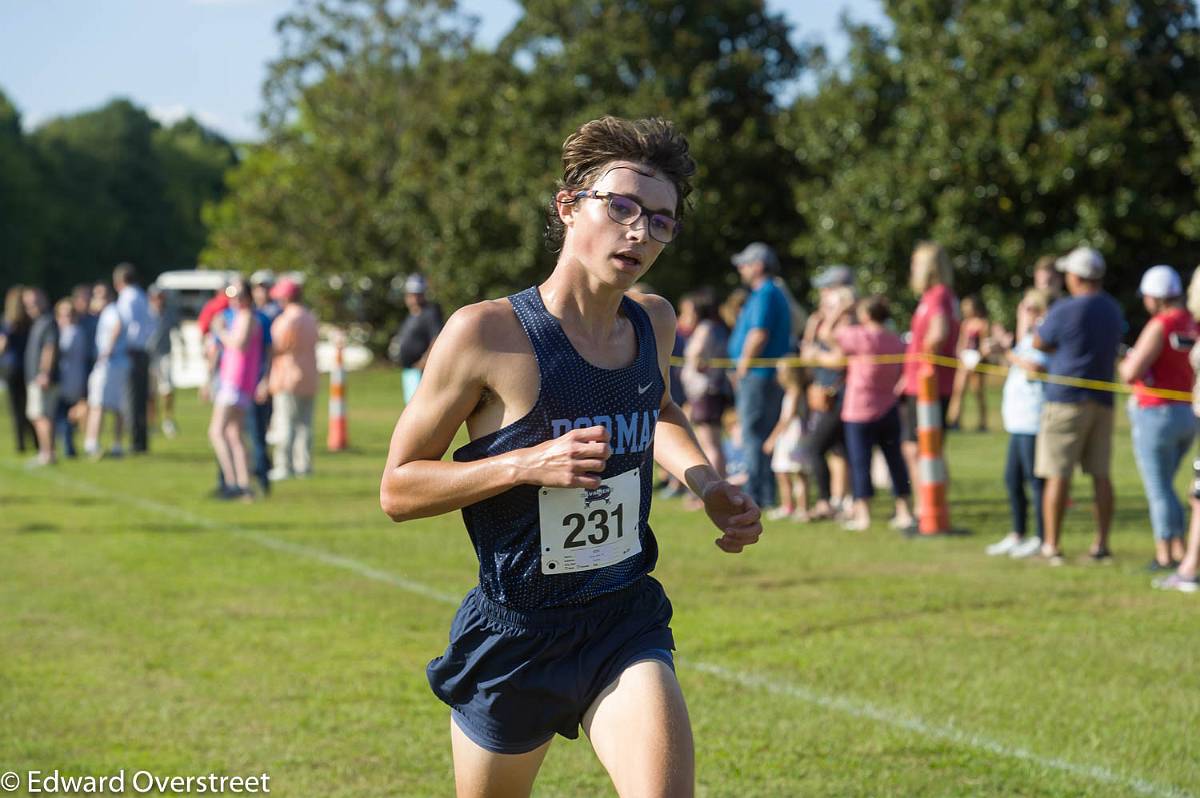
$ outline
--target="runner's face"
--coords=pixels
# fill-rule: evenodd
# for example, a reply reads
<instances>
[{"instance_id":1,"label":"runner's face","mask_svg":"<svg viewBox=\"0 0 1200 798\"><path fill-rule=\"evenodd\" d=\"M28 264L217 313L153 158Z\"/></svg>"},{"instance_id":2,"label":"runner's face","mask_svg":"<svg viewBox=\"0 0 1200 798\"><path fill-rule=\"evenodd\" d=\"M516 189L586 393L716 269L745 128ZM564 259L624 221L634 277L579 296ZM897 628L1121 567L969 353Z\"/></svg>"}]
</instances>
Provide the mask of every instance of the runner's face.
<instances>
[{"instance_id":1,"label":"runner's face","mask_svg":"<svg viewBox=\"0 0 1200 798\"><path fill-rule=\"evenodd\" d=\"M604 283L626 289L631 286L647 272L665 245L651 237L648 229L649 219L646 211L631 225L620 224L610 217L607 200L584 198L568 204L560 204L567 235L564 249L582 264L587 271ZM650 167L626 161L618 161L608 166L591 190L621 194L637 202L648 212L676 216L677 194L672 184ZM571 199L570 192L560 192L558 200Z\"/></svg>"}]
</instances>

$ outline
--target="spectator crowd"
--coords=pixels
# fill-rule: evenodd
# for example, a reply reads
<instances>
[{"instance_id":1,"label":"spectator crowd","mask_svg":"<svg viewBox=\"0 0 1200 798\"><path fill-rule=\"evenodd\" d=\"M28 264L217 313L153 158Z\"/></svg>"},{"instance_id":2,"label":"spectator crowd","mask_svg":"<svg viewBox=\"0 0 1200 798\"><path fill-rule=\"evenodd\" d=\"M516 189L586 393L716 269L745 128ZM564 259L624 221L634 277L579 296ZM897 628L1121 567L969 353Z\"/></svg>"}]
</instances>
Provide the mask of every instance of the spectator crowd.
<instances>
[{"instance_id":1,"label":"spectator crowd","mask_svg":"<svg viewBox=\"0 0 1200 798\"><path fill-rule=\"evenodd\" d=\"M1185 292L1180 273L1164 264L1146 270L1138 290L1149 319L1127 352L1120 343L1127 327L1121 308L1103 288L1106 264L1099 252L1086 246L1033 264L1032 284L1019 299L1012 331L993 321L979 296L956 297L950 256L937 242L918 242L910 261L910 287L917 301L907 330L897 329L889 297L857 294L854 271L846 265L828 265L813 276L816 306L806 313L782 279L779 259L770 245L756 241L731 258L741 285L722 301L713 287L701 287L681 297L670 390L693 424L699 443L717 470L738 483L777 521L839 523L850 532L871 526L871 500L879 486L891 489L891 528L911 535L923 514L921 483L931 478L919 457L918 428L957 429L974 403L975 429L987 430L986 366L1007 366L999 412L1008 443L1002 475L1010 507L1009 533L986 549L987 554L1063 564L1062 527L1077 467L1092 480L1096 531L1087 555L1098 562L1109 561L1114 499L1111 469L1116 394L1127 391L1133 453L1147 495L1157 588L1200 592L1200 458L1196 459L1189 514L1172 485L1195 436L1199 408L1200 269ZM80 286L51 306L39 288L14 286L7 291L0 335L0 362L18 451L37 450L30 467L53 465L59 444L66 457L77 457L76 434L83 427L83 454L94 460L147 449L152 428L177 436L171 363L178 316L162 290L143 291L133 265L120 264L108 282ZM317 390L317 320L303 304L299 282L260 271L218 290L198 314L209 377L199 392L213 406L207 433L217 464L214 497L250 501L269 494L272 482L311 474L313 401ZM406 401L416 390L427 353L441 326L441 308L428 301L425 278L414 274L403 282L408 317L390 346ZM932 413L917 401L922 377L931 368L939 400ZM682 485L667 482L661 492L699 506ZM101 444L107 418L109 445Z\"/></svg>"},{"instance_id":2,"label":"spectator crowd","mask_svg":"<svg viewBox=\"0 0 1200 798\"><path fill-rule=\"evenodd\" d=\"M153 426L170 439L180 433L174 410L173 350L178 343L179 318L165 291L152 286L148 292L141 287L136 268L127 262L114 268L111 283L81 284L51 307L41 288L17 285L7 289L0 332L0 369L6 389L17 452L37 451L27 465L34 468L54 465L60 448L67 458L77 457L76 436L83 427L83 454L92 460L147 454ZM237 278L207 301L198 319L209 378L201 387L201 395L213 404L208 436L218 465L215 497L248 500L270 493L271 482L311 473L313 403L317 388L317 321L302 301L300 283L257 271L249 281ZM102 445L106 420L110 422L107 446ZM274 444L273 464L269 458L269 441Z\"/></svg>"}]
</instances>

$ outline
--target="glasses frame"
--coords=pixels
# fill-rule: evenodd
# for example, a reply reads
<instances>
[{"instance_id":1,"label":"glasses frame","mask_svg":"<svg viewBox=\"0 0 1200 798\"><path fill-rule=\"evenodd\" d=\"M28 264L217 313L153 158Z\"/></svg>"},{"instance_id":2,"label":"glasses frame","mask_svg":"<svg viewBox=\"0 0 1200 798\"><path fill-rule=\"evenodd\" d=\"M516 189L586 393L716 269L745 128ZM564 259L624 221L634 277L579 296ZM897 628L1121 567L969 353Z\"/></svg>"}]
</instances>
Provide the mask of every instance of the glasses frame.
<instances>
[{"instance_id":1,"label":"glasses frame","mask_svg":"<svg viewBox=\"0 0 1200 798\"><path fill-rule=\"evenodd\" d=\"M580 199L589 198L605 201L609 218L616 223L631 227L644 217L651 221L656 216L672 220L674 227L674 233L669 241L664 241L654 235L654 225L648 222L647 227L647 232L650 237L661 244L669 244L678 238L683 229L683 222L678 218L659 212L653 212L629 196L616 192L589 190L584 190L575 193L574 197L576 201ZM613 216L612 205L612 197L619 197L632 203L639 208L639 215L627 222L619 220Z\"/></svg>"}]
</instances>

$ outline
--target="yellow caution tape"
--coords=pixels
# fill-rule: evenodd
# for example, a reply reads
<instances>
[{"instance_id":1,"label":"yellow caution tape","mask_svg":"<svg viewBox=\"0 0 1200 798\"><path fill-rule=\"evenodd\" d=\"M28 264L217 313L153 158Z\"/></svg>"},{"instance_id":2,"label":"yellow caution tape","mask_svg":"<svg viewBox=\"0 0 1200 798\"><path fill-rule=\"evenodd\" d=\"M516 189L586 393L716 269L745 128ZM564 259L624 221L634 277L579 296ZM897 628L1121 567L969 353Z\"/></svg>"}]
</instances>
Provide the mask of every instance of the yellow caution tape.
<instances>
[{"instance_id":1,"label":"yellow caution tape","mask_svg":"<svg viewBox=\"0 0 1200 798\"><path fill-rule=\"evenodd\" d=\"M1034 380L1113 393L1132 394L1136 387L1127 384L1050 374L1043 372L1029 372L1028 377ZM912 355L905 354L891 355L857 355L851 359L884 364L903 364L913 359L953 368L965 367L961 360L953 357L923 353ZM818 361L797 356L780 358L758 358L747 361L749 367L773 367L781 363L799 367L815 367L838 368L829 365L829 361ZM1191 403L1194 399L1191 392L1149 387L1140 387L1135 389L1140 394L1181 402ZM1006 377L1011 367L995 365L981 362L972 371ZM703 365L729 369L736 368L738 361L724 358L704 361ZM684 366L685 360L680 357L672 357L669 362L674 366ZM843 358L839 365L844 366L848 360Z\"/></svg>"}]
</instances>

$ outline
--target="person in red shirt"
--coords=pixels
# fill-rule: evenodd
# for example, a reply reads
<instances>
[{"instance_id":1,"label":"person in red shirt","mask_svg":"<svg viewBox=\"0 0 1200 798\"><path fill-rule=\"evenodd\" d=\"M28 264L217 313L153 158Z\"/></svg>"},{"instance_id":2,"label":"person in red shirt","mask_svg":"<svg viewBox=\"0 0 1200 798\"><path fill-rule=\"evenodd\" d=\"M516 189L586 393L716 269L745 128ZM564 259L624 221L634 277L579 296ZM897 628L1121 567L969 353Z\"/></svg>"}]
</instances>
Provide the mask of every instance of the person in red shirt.
<instances>
[{"instance_id":1,"label":"person in red shirt","mask_svg":"<svg viewBox=\"0 0 1200 798\"><path fill-rule=\"evenodd\" d=\"M1119 367L1120 377L1134 386L1134 394L1128 409L1135 457L1148 500L1156 551L1150 570L1171 569L1184 558L1185 508L1173 488L1175 475L1193 440L1195 425L1190 402L1151 394L1147 388L1167 389L1190 395L1195 378L1188 353L1200 333L1196 322L1183 305L1182 281L1174 268L1158 264L1144 273L1139 290L1145 307L1152 317Z\"/></svg>"},{"instance_id":2,"label":"person in red shirt","mask_svg":"<svg viewBox=\"0 0 1200 798\"><path fill-rule=\"evenodd\" d=\"M958 302L952 289L953 273L948 254L940 244L926 241L917 244L911 258L911 287L914 294L920 295L920 301L911 321L910 337L905 353L911 358L906 361L899 389L903 396L900 407L902 448L912 482L913 493L919 502L921 478L918 466L919 452L917 440L917 398L920 373L925 364L913 355L934 354L952 358L959 333ZM955 368L938 365L936 369L943 432L949 401L954 388ZM919 506L917 516L922 515Z\"/></svg>"},{"instance_id":3,"label":"person in red shirt","mask_svg":"<svg viewBox=\"0 0 1200 798\"><path fill-rule=\"evenodd\" d=\"M229 301L224 288L214 292L214 296L203 305L197 319L197 325L202 336L207 336L214 318L228 308Z\"/></svg>"}]
</instances>

